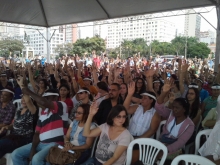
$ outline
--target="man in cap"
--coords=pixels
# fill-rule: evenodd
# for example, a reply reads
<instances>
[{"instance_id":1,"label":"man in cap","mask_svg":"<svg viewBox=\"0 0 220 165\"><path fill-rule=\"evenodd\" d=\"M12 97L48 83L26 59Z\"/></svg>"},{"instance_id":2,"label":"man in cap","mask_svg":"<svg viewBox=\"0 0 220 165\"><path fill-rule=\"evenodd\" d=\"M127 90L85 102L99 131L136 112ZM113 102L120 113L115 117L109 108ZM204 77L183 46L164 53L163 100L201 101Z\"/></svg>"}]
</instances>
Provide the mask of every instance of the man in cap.
<instances>
[{"instance_id":1,"label":"man in cap","mask_svg":"<svg viewBox=\"0 0 220 165\"><path fill-rule=\"evenodd\" d=\"M201 109L203 118L205 118L210 110L213 108L215 108L217 105L217 99L220 94L220 85L218 84L213 84L211 88L212 90L212 96L209 96L203 101Z\"/></svg>"},{"instance_id":2,"label":"man in cap","mask_svg":"<svg viewBox=\"0 0 220 165\"><path fill-rule=\"evenodd\" d=\"M14 92L12 88L6 88L1 90L0 103L0 129L5 126L11 124L15 114L16 108L13 103L12 101L14 96ZM0 135L0 137L3 137L6 133L4 130Z\"/></svg>"},{"instance_id":3,"label":"man in cap","mask_svg":"<svg viewBox=\"0 0 220 165\"><path fill-rule=\"evenodd\" d=\"M45 165L45 159L51 147L59 144L62 145L64 144L64 135L66 134L68 127L68 112L67 105L63 102L58 102L58 98L59 94L56 89L50 89L45 92L42 97L34 93L26 87L24 87L23 78L19 77L17 81L19 85L22 89L23 94L26 94L33 98L40 106L39 113L39 117L36 128L36 131L33 138L33 142L17 149L13 151L12 156L13 164L18 165L23 165L28 164L28 157L32 165Z\"/></svg>"},{"instance_id":4,"label":"man in cap","mask_svg":"<svg viewBox=\"0 0 220 165\"><path fill-rule=\"evenodd\" d=\"M79 98L79 102L75 105L71 112L70 119L73 120L74 118L75 113L78 108L81 104L87 104L91 105L92 103L90 100L90 94L91 96L89 89L85 87L81 88L77 93L77 97Z\"/></svg>"},{"instance_id":5,"label":"man in cap","mask_svg":"<svg viewBox=\"0 0 220 165\"><path fill-rule=\"evenodd\" d=\"M202 88L203 84L203 80L199 78L197 79L196 80L196 84L198 85L198 89L200 92L200 100L201 98L200 102L201 100L201 104L209 95L208 91Z\"/></svg>"}]
</instances>

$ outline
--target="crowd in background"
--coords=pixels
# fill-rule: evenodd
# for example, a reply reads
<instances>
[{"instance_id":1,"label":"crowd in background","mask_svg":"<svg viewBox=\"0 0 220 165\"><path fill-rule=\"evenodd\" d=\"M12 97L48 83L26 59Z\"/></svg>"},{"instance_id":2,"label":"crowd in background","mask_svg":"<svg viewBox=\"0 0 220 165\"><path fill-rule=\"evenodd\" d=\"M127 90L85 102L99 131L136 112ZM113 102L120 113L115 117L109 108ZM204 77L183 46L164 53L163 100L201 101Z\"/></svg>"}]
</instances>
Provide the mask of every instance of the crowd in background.
<instances>
[{"instance_id":1,"label":"crowd in background","mask_svg":"<svg viewBox=\"0 0 220 165\"><path fill-rule=\"evenodd\" d=\"M0 62L0 88L1 92L0 103L0 159L7 153L12 153L12 160L15 165L25 164L40 165L54 163L52 158L64 153L71 157L71 151L78 153L68 163L78 165L92 163L96 165L122 165L125 161L127 147L133 139L142 138L154 138L162 120L166 121L159 138L157 140L166 145L168 152L166 163L167 165L177 156L184 153L183 147L194 141L199 129L214 129L209 138L199 150L199 154L217 163L220 159L220 150L218 140L219 120L218 116L220 110L218 97L220 93L220 64L217 72L214 72L214 63L211 58L203 59L192 58L186 59L177 57L170 60L159 56L153 57L141 57L140 54L125 59L115 58L109 58L105 55L97 56L95 49L89 57L81 57L77 55L72 57L64 56L53 63L48 63L45 58L26 61L26 65L11 59L8 63ZM137 164L139 157L139 148L136 144L133 149L132 162ZM91 159L93 142L99 136L95 153ZM158 161L162 156L161 151L157 156ZM13 104L18 98L22 101Z\"/></svg>"}]
</instances>

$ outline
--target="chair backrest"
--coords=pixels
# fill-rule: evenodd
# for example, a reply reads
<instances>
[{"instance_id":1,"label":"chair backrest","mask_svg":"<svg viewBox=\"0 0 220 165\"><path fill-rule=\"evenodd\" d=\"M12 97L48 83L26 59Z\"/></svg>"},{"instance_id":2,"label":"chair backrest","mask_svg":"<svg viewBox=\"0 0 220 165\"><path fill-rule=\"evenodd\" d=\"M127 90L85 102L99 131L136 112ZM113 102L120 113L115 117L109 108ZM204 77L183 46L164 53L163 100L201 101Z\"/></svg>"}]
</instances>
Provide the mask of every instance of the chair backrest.
<instances>
[{"instance_id":1,"label":"chair backrest","mask_svg":"<svg viewBox=\"0 0 220 165\"><path fill-rule=\"evenodd\" d=\"M175 158L172 162L171 165L178 165L180 161L184 161L185 163L185 165L214 165L216 164L206 158L201 156L196 155L192 155L184 154L185 155L180 155Z\"/></svg>"},{"instance_id":2,"label":"chair backrest","mask_svg":"<svg viewBox=\"0 0 220 165\"><path fill-rule=\"evenodd\" d=\"M13 105L14 103L17 108L18 109L22 108L21 107L21 99L17 99L13 101Z\"/></svg>"},{"instance_id":3,"label":"chair backrest","mask_svg":"<svg viewBox=\"0 0 220 165\"><path fill-rule=\"evenodd\" d=\"M198 151L200 147L200 140L202 135L205 135L206 136L206 140L207 140L212 130L213 129L205 129L207 130L203 130L197 133L199 134L196 135L195 144L195 155L199 154L198 153Z\"/></svg>"},{"instance_id":4,"label":"chair backrest","mask_svg":"<svg viewBox=\"0 0 220 165\"><path fill-rule=\"evenodd\" d=\"M156 140L159 140L160 135L162 131L162 127L165 125L166 121L167 120L162 120L164 121L161 121L156 133Z\"/></svg>"},{"instance_id":5,"label":"chair backrest","mask_svg":"<svg viewBox=\"0 0 220 165\"><path fill-rule=\"evenodd\" d=\"M100 136L96 137L93 143L92 149L91 152L91 157L94 157L94 153L96 148L99 137ZM97 128L99 126L95 123L94 123Z\"/></svg>"},{"instance_id":6,"label":"chair backrest","mask_svg":"<svg viewBox=\"0 0 220 165\"><path fill-rule=\"evenodd\" d=\"M167 156L168 151L166 146L160 142L154 139L148 138L138 138L140 139L136 139L131 142L128 147L127 152L126 165L130 165L132 160L133 145L137 144L139 145L139 160L143 162L144 165L153 165L155 162L158 154L161 150L163 151L163 155L159 164L159 165L163 165Z\"/></svg>"}]
</instances>

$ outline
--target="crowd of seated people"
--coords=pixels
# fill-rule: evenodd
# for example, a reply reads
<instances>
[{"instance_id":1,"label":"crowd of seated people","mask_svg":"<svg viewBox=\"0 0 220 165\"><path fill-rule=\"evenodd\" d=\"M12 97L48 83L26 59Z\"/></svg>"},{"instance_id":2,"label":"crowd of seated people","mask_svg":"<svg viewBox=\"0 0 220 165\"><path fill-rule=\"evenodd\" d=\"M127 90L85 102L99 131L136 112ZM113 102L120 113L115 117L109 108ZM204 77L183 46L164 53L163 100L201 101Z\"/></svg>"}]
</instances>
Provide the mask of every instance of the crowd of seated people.
<instances>
[{"instance_id":1,"label":"crowd of seated people","mask_svg":"<svg viewBox=\"0 0 220 165\"><path fill-rule=\"evenodd\" d=\"M106 62L106 58L97 57L94 50L91 57L92 62L87 65L88 59L84 57L66 57L55 64L46 63L42 64L37 61L31 64L20 66L11 61L7 66L2 63L0 78L0 159L7 153L11 153L11 158L14 165L27 165L62 164L61 160L55 163L53 159L62 155L62 161L68 161L68 164L83 165L91 163L95 165L120 165L125 164L128 146L132 140L140 138L156 138L156 132L161 129L158 141L166 146L168 153L165 164L171 164L172 160L185 152L184 147L194 141L199 129L214 129L203 146L199 150L199 154L217 163L220 159L220 149L218 139L220 101L219 97L220 93L220 74L215 74L206 67L206 59L202 64L200 59L178 59L178 63L174 60L170 63L162 62L158 63L151 59L147 60L139 56L123 60L119 58ZM136 164L140 158L139 145L134 145L132 155L132 164ZM12 102L17 99L21 99L21 107ZM157 160L162 159L163 153L158 152ZM164 127L160 128L160 123L165 120ZM199 66L194 68L191 64ZM9 82L8 78L14 80Z\"/></svg>"}]
</instances>

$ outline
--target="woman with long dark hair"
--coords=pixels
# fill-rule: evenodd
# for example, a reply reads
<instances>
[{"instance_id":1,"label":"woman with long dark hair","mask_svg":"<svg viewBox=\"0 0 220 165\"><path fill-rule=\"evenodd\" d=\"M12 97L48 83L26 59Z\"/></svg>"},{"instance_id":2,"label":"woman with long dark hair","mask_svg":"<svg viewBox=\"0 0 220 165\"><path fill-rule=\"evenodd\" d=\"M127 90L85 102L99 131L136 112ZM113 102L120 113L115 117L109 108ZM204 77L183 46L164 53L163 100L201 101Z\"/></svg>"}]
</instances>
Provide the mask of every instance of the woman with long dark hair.
<instances>
[{"instance_id":1,"label":"woman with long dark hair","mask_svg":"<svg viewBox=\"0 0 220 165\"><path fill-rule=\"evenodd\" d=\"M70 114L73 107L73 102L70 97L70 87L66 84L61 84L61 86L59 88L59 101L61 101L65 102L68 108L68 113Z\"/></svg>"},{"instance_id":2,"label":"woman with long dark hair","mask_svg":"<svg viewBox=\"0 0 220 165\"><path fill-rule=\"evenodd\" d=\"M199 91L196 84L193 84L189 85L189 88L187 93L186 98L190 105L189 116L195 125L197 125L200 119L201 113L201 111L199 107L200 107Z\"/></svg>"},{"instance_id":3,"label":"woman with long dark hair","mask_svg":"<svg viewBox=\"0 0 220 165\"><path fill-rule=\"evenodd\" d=\"M120 96L124 102L125 98L126 99L128 92L128 87L126 83L122 83L120 86L121 90L120 91Z\"/></svg>"},{"instance_id":4,"label":"woman with long dark hair","mask_svg":"<svg viewBox=\"0 0 220 165\"><path fill-rule=\"evenodd\" d=\"M146 85L144 79L140 78L137 78L135 82L135 90L134 94L132 98L132 102L135 103L139 104L141 101L141 97L142 99L141 93L145 93L146 91Z\"/></svg>"}]
</instances>

